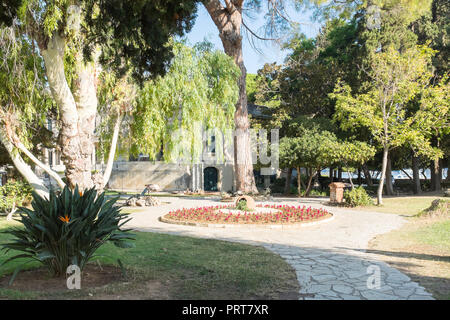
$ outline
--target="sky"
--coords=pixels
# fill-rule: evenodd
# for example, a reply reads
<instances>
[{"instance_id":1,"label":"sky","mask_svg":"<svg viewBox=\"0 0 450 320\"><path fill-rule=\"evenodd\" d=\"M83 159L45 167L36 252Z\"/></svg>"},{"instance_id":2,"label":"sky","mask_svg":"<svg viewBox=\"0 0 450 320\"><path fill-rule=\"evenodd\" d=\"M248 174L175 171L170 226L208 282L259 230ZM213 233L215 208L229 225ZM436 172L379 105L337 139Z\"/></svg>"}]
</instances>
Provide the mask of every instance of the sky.
<instances>
[{"instance_id":1,"label":"sky","mask_svg":"<svg viewBox=\"0 0 450 320\"><path fill-rule=\"evenodd\" d=\"M279 46L271 41L257 41L260 53L253 47L244 35L243 46L244 62L247 69L247 73L257 73L258 69L262 68L265 63L271 63L276 62L282 64L288 52L280 50ZM197 18L194 26L187 36L188 41L192 44L203 41L205 39L214 44L217 49L223 50L223 48L217 28L210 17L203 5L199 5ZM301 30L307 37L314 37L318 32L320 27L319 23L313 22L310 18L312 12L296 12L293 8L289 8L287 12L291 20L297 22L301 22ZM264 20L262 14L252 19L244 18L246 23L252 30L257 31L264 25ZM264 36L263 34L259 33L260 35Z\"/></svg>"}]
</instances>

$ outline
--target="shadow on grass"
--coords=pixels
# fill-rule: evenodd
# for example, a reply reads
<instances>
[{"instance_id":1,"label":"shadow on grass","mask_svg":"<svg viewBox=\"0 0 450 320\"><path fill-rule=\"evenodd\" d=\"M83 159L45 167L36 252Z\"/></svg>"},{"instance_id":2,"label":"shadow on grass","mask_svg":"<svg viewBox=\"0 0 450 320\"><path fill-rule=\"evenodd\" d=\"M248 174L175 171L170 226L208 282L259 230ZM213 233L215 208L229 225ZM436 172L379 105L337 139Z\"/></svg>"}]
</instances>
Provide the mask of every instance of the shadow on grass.
<instances>
[{"instance_id":1,"label":"shadow on grass","mask_svg":"<svg viewBox=\"0 0 450 320\"><path fill-rule=\"evenodd\" d=\"M340 249L348 250L352 250L360 252L365 252L374 254L394 257L407 258L412 258L422 260L436 261L449 262L450 264L450 256L423 254L408 252L387 251L371 249L363 250L359 249L343 248L341 247Z\"/></svg>"},{"instance_id":2,"label":"shadow on grass","mask_svg":"<svg viewBox=\"0 0 450 320\"><path fill-rule=\"evenodd\" d=\"M279 244L262 241L252 241L237 237L201 236L197 235L194 230L188 230L168 231L158 227L140 228L139 230L149 232L158 232L182 236L230 241L260 246L279 254L296 270L297 278L300 285L300 298L327 299L355 299L384 300L425 299L422 285L429 292L436 293L438 298L445 298L445 291L450 295L450 279L435 277L426 277L408 274L412 279L421 285L411 282L404 274L373 255L378 254L395 255L395 252L379 252L375 250L363 250L351 248L319 248L304 246ZM368 271L373 265L379 266L381 273L381 288L368 289L367 281L372 274ZM349 286L354 288L346 294L333 289L340 285ZM419 255L419 258L432 260L437 258L442 260L442 256L426 255ZM417 258L413 255L406 252L399 254L405 257ZM442 284L439 291L435 290L436 283ZM449 261L448 257L444 257L445 261ZM323 291L328 291L329 296Z\"/></svg>"}]
</instances>

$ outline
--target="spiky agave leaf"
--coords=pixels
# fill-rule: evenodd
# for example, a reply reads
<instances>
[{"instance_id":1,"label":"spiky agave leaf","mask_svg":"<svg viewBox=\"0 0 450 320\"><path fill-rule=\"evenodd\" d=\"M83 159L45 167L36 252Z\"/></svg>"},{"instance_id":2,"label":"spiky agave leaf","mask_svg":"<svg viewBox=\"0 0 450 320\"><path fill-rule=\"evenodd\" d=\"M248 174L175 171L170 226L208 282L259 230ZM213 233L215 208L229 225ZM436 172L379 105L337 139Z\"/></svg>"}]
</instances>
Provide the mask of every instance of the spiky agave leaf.
<instances>
[{"instance_id":1,"label":"spiky agave leaf","mask_svg":"<svg viewBox=\"0 0 450 320\"><path fill-rule=\"evenodd\" d=\"M134 244L129 241L135 239L130 229L121 229L121 226L129 220L126 215L120 213L120 208L115 205L118 197L105 201L105 193L98 195L94 188L87 190L81 195L77 186L73 191L66 187L59 195L52 191L47 199L41 197L33 191L32 209L20 208L20 221L24 227L20 228L12 228L2 232L11 235L13 239L9 242L1 245L2 249L6 252L11 250L23 252L8 259L4 263L21 258L28 258L38 261L47 267L55 275L65 274L67 267L75 262L82 270L86 264L93 256L96 250L104 244L109 241L122 248L130 248Z\"/></svg>"}]
</instances>

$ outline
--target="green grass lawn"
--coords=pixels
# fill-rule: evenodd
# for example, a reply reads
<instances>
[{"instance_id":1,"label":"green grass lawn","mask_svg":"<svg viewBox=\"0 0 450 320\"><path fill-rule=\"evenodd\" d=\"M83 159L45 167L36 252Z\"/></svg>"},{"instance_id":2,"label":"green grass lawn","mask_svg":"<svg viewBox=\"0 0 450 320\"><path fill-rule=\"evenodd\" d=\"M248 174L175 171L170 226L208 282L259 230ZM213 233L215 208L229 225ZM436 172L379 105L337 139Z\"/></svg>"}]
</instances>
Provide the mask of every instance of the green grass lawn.
<instances>
[{"instance_id":1,"label":"green grass lawn","mask_svg":"<svg viewBox=\"0 0 450 320\"><path fill-rule=\"evenodd\" d=\"M374 252L379 254L382 259L410 276L413 280L418 282L434 295L435 298L440 299L450 300L450 217L449 213L445 214L445 210L441 211L441 215L434 216L423 213L419 215L416 214L428 207L435 198L416 198L408 197L408 199L397 199L398 203L390 203L393 199L386 203L388 207L397 209L390 212L408 214L408 222L399 229L378 236L370 242L370 247ZM402 204L405 208L401 208Z\"/></svg>"},{"instance_id":2,"label":"green grass lawn","mask_svg":"<svg viewBox=\"0 0 450 320\"><path fill-rule=\"evenodd\" d=\"M162 289L169 299L236 299L269 298L275 299L284 297L295 298L291 295L299 290L294 270L280 257L261 247L219 241L152 233L137 232L136 248L128 249L120 249L111 244L107 244L99 249L98 254L108 256L99 259L102 265L114 263L119 257L127 270L127 281L120 284L113 285L100 289L100 294L110 294L119 295L126 298L131 293L141 292L143 296L137 298L145 298L146 291L145 284L157 282L162 285ZM27 298L48 297L55 299L55 294L20 292L0 287L0 297L15 298ZM83 298L89 297L86 291L82 289L75 292L61 292L56 298ZM0 268L0 274L10 274L22 262L14 261ZM7 223L3 218L0 222L0 231L18 223ZM0 233L0 244L8 241L9 235ZM11 252L6 255L2 252L0 256L0 263L15 253ZM38 263L32 263L27 268L38 268Z\"/></svg>"},{"instance_id":3,"label":"green grass lawn","mask_svg":"<svg viewBox=\"0 0 450 320\"><path fill-rule=\"evenodd\" d=\"M412 232L410 236L418 242L422 244L429 245L444 253L450 257L450 220L446 220L442 221L439 221L423 226Z\"/></svg>"},{"instance_id":4,"label":"green grass lawn","mask_svg":"<svg viewBox=\"0 0 450 320\"><path fill-rule=\"evenodd\" d=\"M375 205L355 208L357 210L366 210L387 213L391 213L412 216L417 215L421 211L427 208L431 205L432 201L436 199L449 199L444 197L432 196L400 196L396 197L383 197L383 205L379 206Z\"/></svg>"}]
</instances>

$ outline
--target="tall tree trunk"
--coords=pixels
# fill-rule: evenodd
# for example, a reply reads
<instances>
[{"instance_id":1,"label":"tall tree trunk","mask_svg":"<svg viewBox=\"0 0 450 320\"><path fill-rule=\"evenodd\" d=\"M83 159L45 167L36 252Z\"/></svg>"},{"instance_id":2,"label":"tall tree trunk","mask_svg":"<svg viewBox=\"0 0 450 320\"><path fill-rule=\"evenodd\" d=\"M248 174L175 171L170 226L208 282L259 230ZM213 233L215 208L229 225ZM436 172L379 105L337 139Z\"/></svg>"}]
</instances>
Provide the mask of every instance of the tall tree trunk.
<instances>
[{"instance_id":1,"label":"tall tree trunk","mask_svg":"<svg viewBox=\"0 0 450 320\"><path fill-rule=\"evenodd\" d=\"M365 164L362 166L363 170L365 179L368 186L373 186L373 183L371 175L369 170L366 164Z\"/></svg>"},{"instance_id":2,"label":"tall tree trunk","mask_svg":"<svg viewBox=\"0 0 450 320\"><path fill-rule=\"evenodd\" d=\"M442 172L441 170L440 161L439 159L435 159L434 161L433 159L431 171L432 173L431 178L432 176L432 190L436 191L440 191L441 189Z\"/></svg>"},{"instance_id":3,"label":"tall tree trunk","mask_svg":"<svg viewBox=\"0 0 450 320\"><path fill-rule=\"evenodd\" d=\"M59 109L60 121L59 144L63 162L65 166L65 173L69 187L74 188L77 184L82 190L88 188L92 185L90 163L83 155L82 149L85 141L80 140L79 127L82 124L78 115L77 106L73 95L69 87L65 76L64 61L65 40L55 32L45 48L41 48L41 52L44 59L47 77L52 94Z\"/></svg>"},{"instance_id":4,"label":"tall tree trunk","mask_svg":"<svg viewBox=\"0 0 450 320\"><path fill-rule=\"evenodd\" d=\"M296 168L297 172L297 185L298 183L297 189L298 193L298 197L301 197L301 185L302 181L301 180L300 167L298 167Z\"/></svg>"},{"instance_id":5,"label":"tall tree trunk","mask_svg":"<svg viewBox=\"0 0 450 320\"><path fill-rule=\"evenodd\" d=\"M284 194L290 194L290 188L292 173L292 168L288 168L286 174L286 180L284 190Z\"/></svg>"},{"instance_id":6,"label":"tall tree trunk","mask_svg":"<svg viewBox=\"0 0 450 320\"><path fill-rule=\"evenodd\" d=\"M394 192L392 180L392 173L391 160L389 156L388 157L388 158L386 170L386 191L387 195L394 195Z\"/></svg>"},{"instance_id":7,"label":"tall tree trunk","mask_svg":"<svg viewBox=\"0 0 450 320\"><path fill-rule=\"evenodd\" d=\"M248 113L247 106L246 83L246 69L243 61L242 42L241 28L242 22L242 5L243 1L226 1L226 6L224 7L219 0L205 0L203 3L217 28L226 54L234 59L235 63L241 69L241 74L238 80L239 96L234 117L236 133L235 137L234 150L236 189L239 191L257 193L257 190L254 177L251 150Z\"/></svg>"},{"instance_id":8,"label":"tall tree trunk","mask_svg":"<svg viewBox=\"0 0 450 320\"><path fill-rule=\"evenodd\" d=\"M379 182L377 193L377 203L378 205L382 205L383 204L382 199L382 195L384 183L386 175L386 171L388 159L388 150L389 150L387 146L385 146L383 150L383 155L381 172L381 176Z\"/></svg>"},{"instance_id":9,"label":"tall tree trunk","mask_svg":"<svg viewBox=\"0 0 450 320\"><path fill-rule=\"evenodd\" d=\"M421 173L424 180L428 180L427 179L425 172L425 168L422 168Z\"/></svg>"},{"instance_id":10,"label":"tall tree trunk","mask_svg":"<svg viewBox=\"0 0 450 320\"><path fill-rule=\"evenodd\" d=\"M340 166L338 169L338 178L337 176L338 181L342 181L342 169Z\"/></svg>"},{"instance_id":11,"label":"tall tree trunk","mask_svg":"<svg viewBox=\"0 0 450 320\"><path fill-rule=\"evenodd\" d=\"M96 83L95 62L83 63L81 55L75 57L75 77L73 83L73 94L65 76L64 61L65 39L55 32L45 46L40 46L46 70L49 86L59 110L60 119L59 146L61 153L61 157L65 166L65 174L68 186L74 188L76 184L82 190L93 187L92 174L92 156L94 148L94 142L95 118L97 110Z\"/></svg>"},{"instance_id":12,"label":"tall tree trunk","mask_svg":"<svg viewBox=\"0 0 450 320\"><path fill-rule=\"evenodd\" d=\"M360 167L356 170L358 170L358 179L357 177L358 181L358 185L361 186L362 184L362 177L361 173L362 171Z\"/></svg>"},{"instance_id":13,"label":"tall tree trunk","mask_svg":"<svg viewBox=\"0 0 450 320\"><path fill-rule=\"evenodd\" d=\"M349 177L349 181L351 186L351 190L352 190L354 189L354 185L352 177L353 172L347 171Z\"/></svg>"},{"instance_id":14,"label":"tall tree trunk","mask_svg":"<svg viewBox=\"0 0 450 320\"><path fill-rule=\"evenodd\" d=\"M77 59L76 68L76 77L73 83L73 93L77 108L78 118L78 131L80 142L80 156L83 161L83 182L84 188L90 188L94 185L93 182L92 171L95 165L93 155L95 148L94 144L97 108L97 93L96 62L84 62L81 54L78 54L76 58ZM104 186L102 182L100 186Z\"/></svg>"},{"instance_id":15,"label":"tall tree trunk","mask_svg":"<svg viewBox=\"0 0 450 320\"><path fill-rule=\"evenodd\" d=\"M414 156L414 153L412 156L412 161L413 181L413 190L414 194L419 194L422 192L421 187L419 171L419 162L418 157Z\"/></svg>"},{"instance_id":16,"label":"tall tree trunk","mask_svg":"<svg viewBox=\"0 0 450 320\"><path fill-rule=\"evenodd\" d=\"M308 182L304 196L306 197L309 196L311 188L312 182L312 180L316 174L317 171L312 170L314 169L308 169L310 170L309 173Z\"/></svg>"},{"instance_id":17,"label":"tall tree trunk","mask_svg":"<svg viewBox=\"0 0 450 320\"><path fill-rule=\"evenodd\" d=\"M330 179L330 183L332 183L334 180L334 169L330 167L329 172L330 172L329 175Z\"/></svg>"}]
</instances>

